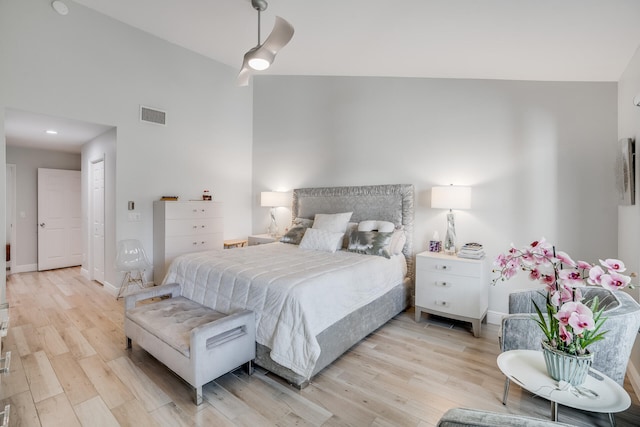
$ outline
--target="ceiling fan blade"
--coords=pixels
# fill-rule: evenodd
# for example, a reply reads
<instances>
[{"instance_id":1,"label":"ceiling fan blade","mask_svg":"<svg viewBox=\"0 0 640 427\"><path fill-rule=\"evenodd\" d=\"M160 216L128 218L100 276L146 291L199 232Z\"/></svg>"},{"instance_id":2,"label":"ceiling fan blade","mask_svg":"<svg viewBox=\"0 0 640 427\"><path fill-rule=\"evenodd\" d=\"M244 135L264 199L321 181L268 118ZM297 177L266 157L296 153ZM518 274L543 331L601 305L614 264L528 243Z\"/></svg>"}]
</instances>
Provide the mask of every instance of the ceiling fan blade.
<instances>
[{"instance_id":1,"label":"ceiling fan blade","mask_svg":"<svg viewBox=\"0 0 640 427\"><path fill-rule=\"evenodd\" d=\"M240 71L237 77L237 86L248 86L251 75L251 70L248 64L248 56L251 51L244 55L243 63Z\"/></svg>"},{"instance_id":2,"label":"ceiling fan blade","mask_svg":"<svg viewBox=\"0 0 640 427\"><path fill-rule=\"evenodd\" d=\"M259 50L265 50L274 55L292 39L294 32L293 26L286 20L278 16L276 16L273 30L263 44L259 48Z\"/></svg>"}]
</instances>

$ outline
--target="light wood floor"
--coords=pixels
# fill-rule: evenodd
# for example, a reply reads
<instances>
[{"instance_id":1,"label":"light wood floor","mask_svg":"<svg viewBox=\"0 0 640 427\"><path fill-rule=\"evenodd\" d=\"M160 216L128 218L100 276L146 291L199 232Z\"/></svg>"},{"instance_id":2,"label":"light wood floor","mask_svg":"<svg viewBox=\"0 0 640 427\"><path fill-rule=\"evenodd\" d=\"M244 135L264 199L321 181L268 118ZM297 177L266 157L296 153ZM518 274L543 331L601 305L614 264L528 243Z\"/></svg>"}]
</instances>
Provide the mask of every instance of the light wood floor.
<instances>
[{"instance_id":1,"label":"light wood floor","mask_svg":"<svg viewBox=\"0 0 640 427\"><path fill-rule=\"evenodd\" d=\"M133 351L126 351L123 330L123 305L96 283L82 279L78 267L41 273L16 274L10 277L7 287L10 310L10 326L4 349L12 351L11 373L0 376L0 407L11 403L10 426L270 426L308 425L321 426L432 426L447 409L455 407L466 407L547 418L550 412L549 402L523 391L513 384L507 407L501 404L504 378L497 367L497 326L484 326L481 338L474 338L463 323L447 329L442 321L414 323L412 310L401 314L357 345L317 376L309 387L300 392L260 368L251 378L241 370L226 375L204 387L205 403L199 407L192 404L190 388L134 343ZM560 421L580 425L608 426L607 416L560 407ZM616 417L619 426L640 425L640 404L628 383L626 388L632 396L632 407Z\"/></svg>"}]
</instances>

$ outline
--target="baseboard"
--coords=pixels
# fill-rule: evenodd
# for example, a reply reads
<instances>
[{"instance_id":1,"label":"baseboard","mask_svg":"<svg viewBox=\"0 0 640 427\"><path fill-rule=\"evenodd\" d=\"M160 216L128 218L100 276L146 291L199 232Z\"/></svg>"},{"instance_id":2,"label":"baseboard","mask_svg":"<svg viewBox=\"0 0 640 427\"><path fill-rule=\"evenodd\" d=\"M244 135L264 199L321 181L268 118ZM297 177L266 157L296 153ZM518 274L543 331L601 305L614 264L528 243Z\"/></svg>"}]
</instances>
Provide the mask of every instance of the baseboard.
<instances>
[{"instance_id":1,"label":"baseboard","mask_svg":"<svg viewBox=\"0 0 640 427\"><path fill-rule=\"evenodd\" d=\"M640 374L635 366L632 362L629 362L627 368L627 374L632 387L636 396L640 396Z\"/></svg>"},{"instance_id":2,"label":"baseboard","mask_svg":"<svg viewBox=\"0 0 640 427\"><path fill-rule=\"evenodd\" d=\"M89 273L90 272L86 269L82 267L80 271L82 277L88 280L90 280Z\"/></svg>"},{"instance_id":3,"label":"baseboard","mask_svg":"<svg viewBox=\"0 0 640 427\"><path fill-rule=\"evenodd\" d=\"M487 314L487 323L489 324L500 325L502 321L502 318L508 314L504 313L495 311L488 311Z\"/></svg>"},{"instance_id":4,"label":"baseboard","mask_svg":"<svg viewBox=\"0 0 640 427\"><path fill-rule=\"evenodd\" d=\"M103 284L104 289L110 294L114 296L115 297L117 297L119 291L119 287L116 287L110 283L106 281Z\"/></svg>"},{"instance_id":5,"label":"baseboard","mask_svg":"<svg viewBox=\"0 0 640 427\"><path fill-rule=\"evenodd\" d=\"M20 273L33 272L37 271L37 264L28 264L24 265L17 265L12 269L11 273Z\"/></svg>"}]
</instances>

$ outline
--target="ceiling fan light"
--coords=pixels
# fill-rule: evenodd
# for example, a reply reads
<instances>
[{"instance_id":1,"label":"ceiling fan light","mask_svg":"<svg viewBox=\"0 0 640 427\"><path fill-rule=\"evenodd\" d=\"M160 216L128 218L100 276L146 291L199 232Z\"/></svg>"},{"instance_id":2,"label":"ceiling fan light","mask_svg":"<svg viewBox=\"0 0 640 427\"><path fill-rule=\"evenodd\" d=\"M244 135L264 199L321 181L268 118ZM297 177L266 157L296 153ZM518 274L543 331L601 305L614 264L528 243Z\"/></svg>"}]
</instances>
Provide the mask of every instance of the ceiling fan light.
<instances>
[{"instance_id":1,"label":"ceiling fan light","mask_svg":"<svg viewBox=\"0 0 640 427\"><path fill-rule=\"evenodd\" d=\"M249 67L257 71L260 71L265 70L270 67L271 63L267 60L262 58L252 58L247 61L249 62L248 63Z\"/></svg>"}]
</instances>

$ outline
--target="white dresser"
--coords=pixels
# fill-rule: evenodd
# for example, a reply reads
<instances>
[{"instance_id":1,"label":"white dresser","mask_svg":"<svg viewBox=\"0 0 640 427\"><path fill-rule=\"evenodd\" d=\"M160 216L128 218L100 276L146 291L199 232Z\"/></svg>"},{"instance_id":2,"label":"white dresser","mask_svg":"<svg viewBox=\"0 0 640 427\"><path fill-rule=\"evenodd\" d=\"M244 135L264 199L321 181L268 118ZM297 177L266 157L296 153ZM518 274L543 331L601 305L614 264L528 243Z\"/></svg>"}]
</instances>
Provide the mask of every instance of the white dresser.
<instances>
[{"instance_id":1,"label":"white dresser","mask_svg":"<svg viewBox=\"0 0 640 427\"><path fill-rule=\"evenodd\" d=\"M478 260L466 259L440 253L423 252L416 255L415 305L415 319L417 323L420 319L423 312L472 323L473 333L477 338L480 334L481 324L487 313L489 287L488 268L486 260Z\"/></svg>"},{"instance_id":2,"label":"white dresser","mask_svg":"<svg viewBox=\"0 0 640 427\"><path fill-rule=\"evenodd\" d=\"M193 252L223 248L223 226L222 203L210 201L155 201L154 206L154 241L153 248L154 270L154 281L157 286L161 283L172 260L179 255Z\"/></svg>"}]
</instances>

